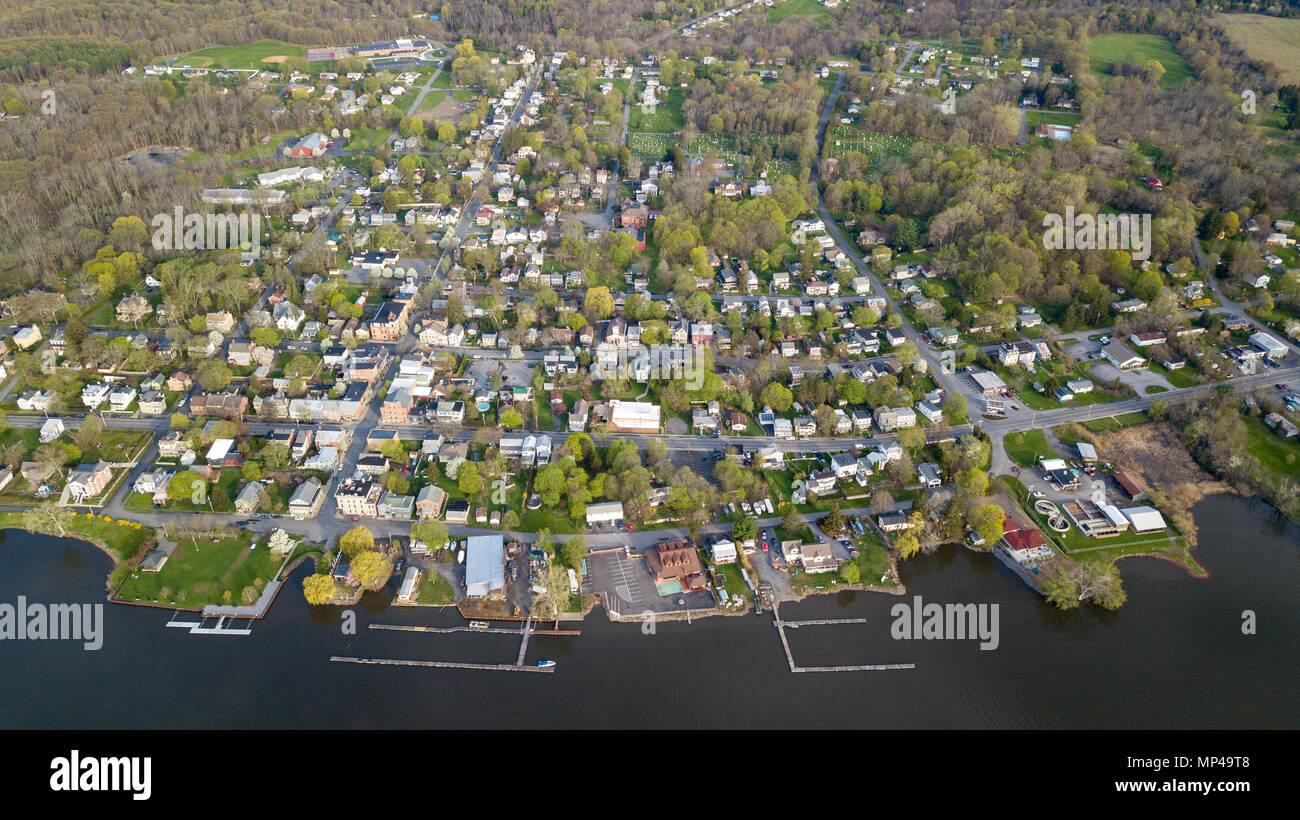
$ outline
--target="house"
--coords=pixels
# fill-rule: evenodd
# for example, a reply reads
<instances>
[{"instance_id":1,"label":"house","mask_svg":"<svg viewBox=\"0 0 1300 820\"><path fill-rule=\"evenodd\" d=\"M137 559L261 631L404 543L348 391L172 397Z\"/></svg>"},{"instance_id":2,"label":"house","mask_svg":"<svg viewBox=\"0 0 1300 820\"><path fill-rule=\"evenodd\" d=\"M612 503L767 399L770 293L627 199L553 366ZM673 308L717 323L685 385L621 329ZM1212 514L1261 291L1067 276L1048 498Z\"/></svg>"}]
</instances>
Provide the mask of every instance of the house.
<instances>
[{"instance_id":1,"label":"house","mask_svg":"<svg viewBox=\"0 0 1300 820\"><path fill-rule=\"evenodd\" d=\"M40 429L39 438L40 443L48 443L56 440L62 435L65 430L64 422L59 418L55 417L47 419Z\"/></svg>"},{"instance_id":2,"label":"house","mask_svg":"<svg viewBox=\"0 0 1300 820\"><path fill-rule=\"evenodd\" d=\"M457 401L438 401L435 406L435 418L438 424L448 424L452 423L459 424L463 422L465 406L463 401L455 400Z\"/></svg>"},{"instance_id":3,"label":"house","mask_svg":"<svg viewBox=\"0 0 1300 820\"><path fill-rule=\"evenodd\" d=\"M136 293L132 293L120 300L116 307L116 314L119 322L135 324L145 318L144 317L153 312L153 308L146 298Z\"/></svg>"},{"instance_id":4,"label":"house","mask_svg":"<svg viewBox=\"0 0 1300 820\"><path fill-rule=\"evenodd\" d=\"M884 406L875 408L874 415L875 426L883 432L891 432L895 430L915 426L917 422L916 412L909 407L891 408Z\"/></svg>"},{"instance_id":5,"label":"house","mask_svg":"<svg viewBox=\"0 0 1300 820\"><path fill-rule=\"evenodd\" d=\"M251 481L240 490L234 502L236 512L246 515L253 512L258 508L264 493L264 488L262 484L256 481Z\"/></svg>"},{"instance_id":6,"label":"house","mask_svg":"<svg viewBox=\"0 0 1300 820\"><path fill-rule=\"evenodd\" d=\"M296 518L314 517L319 511L323 503L325 494L319 481L314 478L308 478L295 489L288 502L288 512Z\"/></svg>"},{"instance_id":7,"label":"house","mask_svg":"<svg viewBox=\"0 0 1300 820\"><path fill-rule=\"evenodd\" d=\"M155 496L161 491L165 497L168 483L174 474L170 471L160 468L144 473L138 477L132 487L132 492L147 494Z\"/></svg>"},{"instance_id":8,"label":"house","mask_svg":"<svg viewBox=\"0 0 1300 820\"><path fill-rule=\"evenodd\" d=\"M1146 332L1134 333L1129 335L1129 340L1133 345L1141 348L1165 344L1167 340L1165 334L1161 332L1151 331Z\"/></svg>"},{"instance_id":9,"label":"house","mask_svg":"<svg viewBox=\"0 0 1300 820\"><path fill-rule=\"evenodd\" d=\"M235 391L220 393L203 393L190 399L190 413L191 417L237 418L242 416L246 411L248 406L248 398Z\"/></svg>"},{"instance_id":10,"label":"house","mask_svg":"<svg viewBox=\"0 0 1300 820\"><path fill-rule=\"evenodd\" d=\"M421 520L428 520L437 519L442 513L447 497L445 492L435 484L429 484L421 489L416 497L415 506L416 515Z\"/></svg>"},{"instance_id":11,"label":"house","mask_svg":"<svg viewBox=\"0 0 1300 820\"><path fill-rule=\"evenodd\" d=\"M1117 368L1121 370L1130 370L1139 369L1145 366L1147 360L1135 354L1119 341L1113 341L1103 347L1101 352L1104 358Z\"/></svg>"},{"instance_id":12,"label":"house","mask_svg":"<svg viewBox=\"0 0 1300 820\"><path fill-rule=\"evenodd\" d=\"M1280 414L1275 412L1269 412L1264 419L1265 423L1280 436L1288 439L1297 437L1300 431L1296 424Z\"/></svg>"},{"instance_id":13,"label":"house","mask_svg":"<svg viewBox=\"0 0 1300 820\"><path fill-rule=\"evenodd\" d=\"M67 487L70 499L75 503L83 503L100 494L106 489L112 478L111 469L107 462L101 461L94 465L83 464L74 469L68 476Z\"/></svg>"},{"instance_id":14,"label":"house","mask_svg":"<svg viewBox=\"0 0 1300 820\"><path fill-rule=\"evenodd\" d=\"M707 583L697 551L693 543L685 539L680 539L659 544L646 553L646 563L656 582L657 587L661 595L679 594L685 590L705 589Z\"/></svg>"},{"instance_id":15,"label":"house","mask_svg":"<svg viewBox=\"0 0 1300 820\"><path fill-rule=\"evenodd\" d=\"M738 559L738 552L735 543L727 538L721 538L711 544L709 548L711 557L714 564L721 565L733 563Z\"/></svg>"},{"instance_id":16,"label":"house","mask_svg":"<svg viewBox=\"0 0 1300 820\"><path fill-rule=\"evenodd\" d=\"M139 393L135 388L128 385L124 385L112 391L109 395L110 407L112 411L119 412L125 412L136 399Z\"/></svg>"},{"instance_id":17,"label":"house","mask_svg":"<svg viewBox=\"0 0 1300 820\"><path fill-rule=\"evenodd\" d=\"M926 489L936 488L942 485L942 478L940 469L937 464L931 463L923 463L917 465L917 470L922 484Z\"/></svg>"},{"instance_id":18,"label":"house","mask_svg":"<svg viewBox=\"0 0 1300 820\"><path fill-rule=\"evenodd\" d=\"M840 564L833 554L829 544L822 543L802 545L801 554L799 559L805 572L812 574L835 572Z\"/></svg>"},{"instance_id":19,"label":"house","mask_svg":"<svg viewBox=\"0 0 1300 820\"><path fill-rule=\"evenodd\" d=\"M144 414L155 415L161 414L165 412L167 403L165 395L157 390L149 390L140 397L137 405L140 412Z\"/></svg>"},{"instance_id":20,"label":"house","mask_svg":"<svg viewBox=\"0 0 1300 820\"><path fill-rule=\"evenodd\" d=\"M383 491L381 487L370 479L351 479L342 483L335 492L335 498L339 511L342 515L374 518L378 516L378 503Z\"/></svg>"},{"instance_id":21,"label":"house","mask_svg":"<svg viewBox=\"0 0 1300 820\"><path fill-rule=\"evenodd\" d=\"M37 487L43 484L57 469L54 465L30 461L21 463L19 470L20 476L32 487Z\"/></svg>"},{"instance_id":22,"label":"house","mask_svg":"<svg viewBox=\"0 0 1300 820\"><path fill-rule=\"evenodd\" d=\"M836 484L836 473L830 470L824 470L810 474L806 481L806 486L807 492L815 495L822 496L830 495L835 492Z\"/></svg>"},{"instance_id":23,"label":"house","mask_svg":"<svg viewBox=\"0 0 1300 820\"><path fill-rule=\"evenodd\" d=\"M86 384L81 393L81 398L84 405L93 411L97 411L100 406L107 400L112 391L111 385L103 382Z\"/></svg>"},{"instance_id":24,"label":"house","mask_svg":"<svg viewBox=\"0 0 1300 820\"><path fill-rule=\"evenodd\" d=\"M22 410L44 412L49 412L55 405L58 400L58 395L52 390L41 391L33 391L24 392L16 401L18 408Z\"/></svg>"},{"instance_id":25,"label":"house","mask_svg":"<svg viewBox=\"0 0 1300 820\"><path fill-rule=\"evenodd\" d=\"M383 303L370 324L370 335L372 340L384 342L393 342L406 333L409 314L409 302L392 300Z\"/></svg>"},{"instance_id":26,"label":"house","mask_svg":"<svg viewBox=\"0 0 1300 820\"><path fill-rule=\"evenodd\" d=\"M414 400L410 393L400 388L395 390L387 396L381 405L381 421L385 424L403 424L407 422L410 412L414 405Z\"/></svg>"},{"instance_id":27,"label":"house","mask_svg":"<svg viewBox=\"0 0 1300 820\"><path fill-rule=\"evenodd\" d=\"M416 500L414 496L408 495L398 495L385 490L381 495L377 505L377 517L392 520L410 520L414 511Z\"/></svg>"},{"instance_id":28,"label":"house","mask_svg":"<svg viewBox=\"0 0 1300 820\"><path fill-rule=\"evenodd\" d=\"M1052 558L1054 554L1038 530L1032 527L1022 528L1004 513L1003 534L997 545L1004 553L1020 564L1026 564Z\"/></svg>"},{"instance_id":29,"label":"house","mask_svg":"<svg viewBox=\"0 0 1300 820\"><path fill-rule=\"evenodd\" d=\"M831 469L834 473L836 479L842 480L855 477L858 471L858 465L856 460L851 453L844 452L835 454L831 457Z\"/></svg>"},{"instance_id":30,"label":"house","mask_svg":"<svg viewBox=\"0 0 1300 820\"><path fill-rule=\"evenodd\" d=\"M40 330L34 325L30 325L18 329L12 336L14 343L20 350L27 350L40 342L42 338Z\"/></svg>"}]
</instances>

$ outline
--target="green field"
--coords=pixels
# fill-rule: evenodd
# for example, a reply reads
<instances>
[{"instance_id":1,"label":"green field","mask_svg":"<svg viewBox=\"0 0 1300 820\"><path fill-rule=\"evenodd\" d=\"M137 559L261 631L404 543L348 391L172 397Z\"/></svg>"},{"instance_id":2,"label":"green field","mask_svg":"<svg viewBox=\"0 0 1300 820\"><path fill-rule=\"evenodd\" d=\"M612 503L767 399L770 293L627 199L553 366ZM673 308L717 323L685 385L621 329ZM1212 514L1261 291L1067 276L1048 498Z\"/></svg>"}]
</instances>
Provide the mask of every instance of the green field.
<instances>
[{"instance_id":1,"label":"green field","mask_svg":"<svg viewBox=\"0 0 1300 820\"><path fill-rule=\"evenodd\" d=\"M1175 52L1168 38L1157 35L1127 34L1104 34L1092 38L1090 51L1091 69L1094 74L1108 76L1113 65L1123 60L1140 65L1150 59L1155 59L1163 65L1165 72L1160 81L1161 88L1165 90L1175 90L1182 81L1193 74L1182 58Z\"/></svg>"},{"instance_id":2,"label":"green field","mask_svg":"<svg viewBox=\"0 0 1300 820\"><path fill-rule=\"evenodd\" d=\"M276 63L265 62L265 58L278 56L299 57L305 53L306 47L293 45L275 40L262 40L238 46L213 47L192 52L177 59L176 65L186 65L198 68L211 67L249 69L276 69Z\"/></svg>"},{"instance_id":3,"label":"green field","mask_svg":"<svg viewBox=\"0 0 1300 820\"><path fill-rule=\"evenodd\" d=\"M828 24L831 20L830 12L816 0L784 0L773 5L769 12L769 22L776 23L789 17L804 16L812 16L824 24Z\"/></svg>"},{"instance_id":4,"label":"green field","mask_svg":"<svg viewBox=\"0 0 1300 820\"><path fill-rule=\"evenodd\" d=\"M1048 443L1041 428L1018 433L1010 433L1005 436L1004 443L1008 456L1021 467L1033 467L1040 458L1056 458L1057 454Z\"/></svg>"}]
</instances>

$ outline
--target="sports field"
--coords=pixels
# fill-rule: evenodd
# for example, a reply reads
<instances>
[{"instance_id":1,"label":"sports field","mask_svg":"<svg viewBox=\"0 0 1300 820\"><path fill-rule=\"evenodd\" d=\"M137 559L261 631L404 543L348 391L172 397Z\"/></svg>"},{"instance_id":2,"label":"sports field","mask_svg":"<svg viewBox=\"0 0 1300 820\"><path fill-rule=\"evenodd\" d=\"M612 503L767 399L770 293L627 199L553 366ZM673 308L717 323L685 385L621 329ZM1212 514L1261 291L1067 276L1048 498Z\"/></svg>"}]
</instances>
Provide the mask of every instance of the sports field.
<instances>
[{"instance_id":1,"label":"sports field","mask_svg":"<svg viewBox=\"0 0 1300 820\"><path fill-rule=\"evenodd\" d=\"M262 40L238 46L216 47L195 51L178 58L176 64L200 68L214 67L223 68L256 69L273 68L280 62L276 57L301 57L307 48L274 40Z\"/></svg>"}]
</instances>

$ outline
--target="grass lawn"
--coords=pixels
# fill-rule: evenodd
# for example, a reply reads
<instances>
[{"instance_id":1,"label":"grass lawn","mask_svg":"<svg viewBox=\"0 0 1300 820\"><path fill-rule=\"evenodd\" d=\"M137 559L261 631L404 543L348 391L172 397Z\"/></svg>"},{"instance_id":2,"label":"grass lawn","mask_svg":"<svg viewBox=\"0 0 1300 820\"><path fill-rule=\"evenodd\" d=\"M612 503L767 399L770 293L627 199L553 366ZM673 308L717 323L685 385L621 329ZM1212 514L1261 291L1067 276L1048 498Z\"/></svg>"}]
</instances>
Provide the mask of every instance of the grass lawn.
<instances>
[{"instance_id":1,"label":"grass lawn","mask_svg":"<svg viewBox=\"0 0 1300 820\"><path fill-rule=\"evenodd\" d=\"M384 146L392 132L390 128L374 126L364 126L351 129L351 137L346 146L347 150L358 151L375 151Z\"/></svg>"},{"instance_id":2,"label":"grass lawn","mask_svg":"<svg viewBox=\"0 0 1300 820\"><path fill-rule=\"evenodd\" d=\"M1105 34L1092 37L1090 51L1091 72L1100 76L1108 75L1116 62L1126 61L1140 65L1151 59L1155 59L1163 65L1165 72L1160 81L1160 87L1165 90L1174 90L1185 79L1192 75L1191 70L1175 51L1167 38L1159 35L1131 34Z\"/></svg>"},{"instance_id":3,"label":"grass lawn","mask_svg":"<svg viewBox=\"0 0 1300 820\"><path fill-rule=\"evenodd\" d=\"M1023 432L1007 434L1004 439L1004 443L1008 456L1021 467L1033 467L1040 458L1054 458L1058 456L1047 442L1044 433L1040 428Z\"/></svg>"},{"instance_id":4,"label":"grass lawn","mask_svg":"<svg viewBox=\"0 0 1300 820\"><path fill-rule=\"evenodd\" d=\"M1278 476L1288 476L1293 477L1300 473L1300 441L1284 439L1272 431L1260 418L1248 415L1245 419L1247 433L1246 440L1246 448L1249 454L1258 460L1263 467Z\"/></svg>"},{"instance_id":5,"label":"grass lawn","mask_svg":"<svg viewBox=\"0 0 1300 820\"><path fill-rule=\"evenodd\" d=\"M1153 361L1148 365L1151 372L1159 374L1177 388L1183 388L1193 386L1201 383L1198 372L1194 368L1187 366L1172 371ZM1148 392L1152 392L1149 388Z\"/></svg>"},{"instance_id":6,"label":"grass lawn","mask_svg":"<svg viewBox=\"0 0 1300 820\"><path fill-rule=\"evenodd\" d=\"M209 604L240 605L253 602L283 563L283 557L271 555L265 544L250 551L251 533L245 531L232 538L217 540L181 541L161 570L155 573L136 571L128 573L116 596L123 601L150 601L197 609Z\"/></svg>"},{"instance_id":7,"label":"grass lawn","mask_svg":"<svg viewBox=\"0 0 1300 820\"><path fill-rule=\"evenodd\" d=\"M455 595L451 584L440 574L432 569L422 574L417 597L418 603L426 605L448 605L453 603Z\"/></svg>"},{"instance_id":8,"label":"grass lawn","mask_svg":"<svg viewBox=\"0 0 1300 820\"><path fill-rule=\"evenodd\" d=\"M1081 115L1065 112L1030 110L1026 112L1026 124L1030 127L1040 124L1059 125L1066 125L1073 126L1081 120Z\"/></svg>"}]
</instances>

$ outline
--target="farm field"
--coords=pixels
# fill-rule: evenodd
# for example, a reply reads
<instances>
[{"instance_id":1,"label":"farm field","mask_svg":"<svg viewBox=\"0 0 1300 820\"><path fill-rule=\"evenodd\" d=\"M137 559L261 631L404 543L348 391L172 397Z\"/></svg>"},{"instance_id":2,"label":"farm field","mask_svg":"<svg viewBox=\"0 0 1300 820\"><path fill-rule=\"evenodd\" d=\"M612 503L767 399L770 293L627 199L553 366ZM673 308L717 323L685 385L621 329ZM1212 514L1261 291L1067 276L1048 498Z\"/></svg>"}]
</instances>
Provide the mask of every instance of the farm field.
<instances>
[{"instance_id":1,"label":"farm field","mask_svg":"<svg viewBox=\"0 0 1300 820\"><path fill-rule=\"evenodd\" d=\"M1300 18L1278 18L1255 14L1225 14L1216 16L1214 20L1221 25L1231 41L1242 49L1251 57L1261 62L1272 63L1278 72L1282 84L1300 84Z\"/></svg>"},{"instance_id":2,"label":"farm field","mask_svg":"<svg viewBox=\"0 0 1300 820\"><path fill-rule=\"evenodd\" d=\"M282 57L300 57L305 53L306 47L293 45L275 40L263 40L238 46L213 47L192 52L178 58L177 64L201 68L207 67L253 69L275 68L276 61L268 61L267 58Z\"/></svg>"},{"instance_id":3,"label":"farm field","mask_svg":"<svg viewBox=\"0 0 1300 820\"><path fill-rule=\"evenodd\" d=\"M1191 76L1191 71L1182 58L1175 52L1168 38L1156 35L1120 34L1105 34L1092 38L1090 52L1092 72L1100 76L1109 76L1113 65L1118 62L1128 61L1139 65L1151 59L1156 59L1163 65L1165 72L1160 81L1161 89L1175 90L1183 80Z\"/></svg>"}]
</instances>

